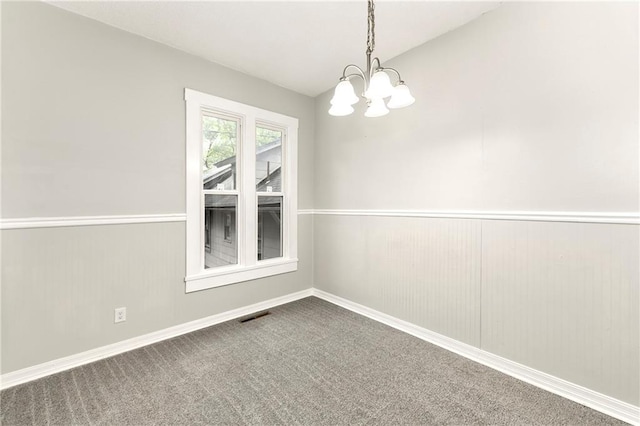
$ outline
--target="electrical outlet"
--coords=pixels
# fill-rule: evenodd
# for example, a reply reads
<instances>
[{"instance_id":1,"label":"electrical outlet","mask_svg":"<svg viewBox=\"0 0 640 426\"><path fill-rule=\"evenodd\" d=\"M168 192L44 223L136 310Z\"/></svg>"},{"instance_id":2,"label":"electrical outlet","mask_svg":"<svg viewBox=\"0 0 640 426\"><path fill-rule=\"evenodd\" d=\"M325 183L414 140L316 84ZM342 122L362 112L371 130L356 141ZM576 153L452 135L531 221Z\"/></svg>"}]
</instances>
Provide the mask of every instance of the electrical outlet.
<instances>
[{"instance_id":1,"label":"electrical outlet","mask_svg":"<svg viewBox=\"0 0 640 426\"><path fill-rule=\"evenodd\" d=\"M114 322L117 323L126 321L126 307L120 307L122 308L117 308L115 309Z\"/></svg>"}]
</instances>

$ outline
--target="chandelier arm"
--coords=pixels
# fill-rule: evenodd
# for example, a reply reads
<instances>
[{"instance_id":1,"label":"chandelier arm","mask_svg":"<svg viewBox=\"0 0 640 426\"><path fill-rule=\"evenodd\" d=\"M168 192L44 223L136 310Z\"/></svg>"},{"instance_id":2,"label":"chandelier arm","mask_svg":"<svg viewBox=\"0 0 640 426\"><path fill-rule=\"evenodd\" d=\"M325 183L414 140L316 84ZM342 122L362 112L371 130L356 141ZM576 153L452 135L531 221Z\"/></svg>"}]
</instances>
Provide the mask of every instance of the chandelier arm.
<instances>
[{"instance_id":1,"label":"chandelier arm","mask_svg":"<svg viewBox=\"0 0 640 426\"><path fill-rule=\"evenodd\" d=\"M358 73L353 73L345 76L344 78L348 80L349 79L352 77L358 77L364 80L364 78L362 74Z\"/></svg>"},{"instance_id":2,"label":"chandelier arm","mask_svg":"<svg viewBox=\"0 0 640 426\"><path fill-rule=\"evenodd\" d=\"M362 98L366 98L364 94L366 92L368 85L367 79L365 77L362 73L351 73L342 78L348 80L349 80L353 77L359 77L363 82L363 90L361 94L359 96Z\"/></svg>"},{"instance_id":3,"label":"chandelier arm","mask_svg":"<svg viewBox=\"0 0 640 426\"><path fill-rule=\"evenodd\" d=\"M344 68L341 80L346 79L350 77L355 75L359 76L365 80L366 82L365 74L363 70L359 67L358 66L353 64L349 64ZM356 72L358 73L346 75L347 71L350 68L354 68L358 71Z\"/></svg>"},{"instance_id":4,"label":"chandelier arm","mask_svg":"<svg viewBox=\"0 0 640 426\"><path fill-rule=\"evenodd\" d=\"M371 75L375 72L379 70L384 69L381 65L381 62L378 57L375 57L374 59L370 61L371 67ZM377 63L377 66L374 66L375 63Z\"/></svg>"},{"instance_id":5,"label":"chandelier arm","mask_svg":"<svg viewBox=\"0 0 640 426\"><path fill-rule=\"evenodd\" d=\"M404 82L401 77L399 72L396 69L388 67L380 67L379 69L383 71L391 71L396 74L396 75L398 78L398 84L404 84Z\"/></svg>"}]
</instances>

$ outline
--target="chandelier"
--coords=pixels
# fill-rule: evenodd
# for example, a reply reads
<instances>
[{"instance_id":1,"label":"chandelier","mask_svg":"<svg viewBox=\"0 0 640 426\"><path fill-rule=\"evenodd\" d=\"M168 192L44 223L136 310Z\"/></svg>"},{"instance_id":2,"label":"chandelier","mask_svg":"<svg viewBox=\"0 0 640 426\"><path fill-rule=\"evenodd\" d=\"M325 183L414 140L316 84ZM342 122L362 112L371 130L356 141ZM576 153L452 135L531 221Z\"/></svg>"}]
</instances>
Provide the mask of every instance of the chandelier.
<instances>
[{"instance_id":1,"label":"chandelier","mask_svg":"<svg viewBox=\"0 0 640 426\"><path fill-rule=\"evenodd\" d=\"M353 105L360 101L349 79L358 77L363 80L364 86L362 97L366 99L368 107L364 115L368 117L379 117L389 113L389 108L402 108L413 104L415 100L396 69L381 66L380 60L376 57L371 59L372 54L375 47L375 27L374 4L373 0L368 0L367 43L366 53L367 61L366 71L351 63L345 67L340 81L335 89L334 95L330 102L329 114L335 116L346 116L354 112ZM392 85L390 75L395 76L397 80L396 85ZM385 104L385 99L390 97L389 101Z\"/></svg>"}]
</instances>

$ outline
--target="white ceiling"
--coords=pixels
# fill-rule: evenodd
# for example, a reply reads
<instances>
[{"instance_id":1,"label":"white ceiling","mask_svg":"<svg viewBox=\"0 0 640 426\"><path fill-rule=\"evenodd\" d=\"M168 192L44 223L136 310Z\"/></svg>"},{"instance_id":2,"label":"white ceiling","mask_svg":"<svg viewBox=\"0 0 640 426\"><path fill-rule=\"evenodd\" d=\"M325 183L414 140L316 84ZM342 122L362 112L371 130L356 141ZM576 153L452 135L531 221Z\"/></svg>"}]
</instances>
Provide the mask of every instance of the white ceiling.
<instances>
[{"instance_id":1,"label":"white ceiling","mask_svg":"<svg viewBox=\"0 0 640 426\"><path fill-rule=\"evenodd\" d=\"M54 1L50 4L162 43L306 95L315 96L335 86L345 65L352 63L365 67L367 19L367 4L365 0L353 1L308 1L209 1L202 2L180 1L98 1L66 2ZM385 61L466 23L499 6L500 2L416 1L387 0L375 2L376 56Z\"/></svg>"}]
</instances>

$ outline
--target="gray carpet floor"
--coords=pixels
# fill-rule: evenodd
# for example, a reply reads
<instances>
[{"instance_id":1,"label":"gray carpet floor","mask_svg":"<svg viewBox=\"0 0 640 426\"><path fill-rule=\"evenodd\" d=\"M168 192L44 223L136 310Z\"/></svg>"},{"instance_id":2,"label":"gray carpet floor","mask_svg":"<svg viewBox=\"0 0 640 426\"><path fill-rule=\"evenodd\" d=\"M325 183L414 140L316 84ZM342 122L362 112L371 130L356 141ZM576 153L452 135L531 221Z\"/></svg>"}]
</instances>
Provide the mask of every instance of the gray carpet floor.
<instances>
[{"instance_id":1,"label":"gray carpet floor","mask_svg":"<svg viewBox=\"0 0 640 426\"><path fill-rule=\"evenodd\" d=\"M416 338L316 298L312 297L271 309L271 314L246 323L231 321L8 389L0 393L0 420L3 425L62 425L81 424L104 425L191 425L284 424L321 425L367 424L384 425L467 425L484 424L507 425L583 425L624 424L615 419L517 380Z\"/></svg>"}]
</instances>

